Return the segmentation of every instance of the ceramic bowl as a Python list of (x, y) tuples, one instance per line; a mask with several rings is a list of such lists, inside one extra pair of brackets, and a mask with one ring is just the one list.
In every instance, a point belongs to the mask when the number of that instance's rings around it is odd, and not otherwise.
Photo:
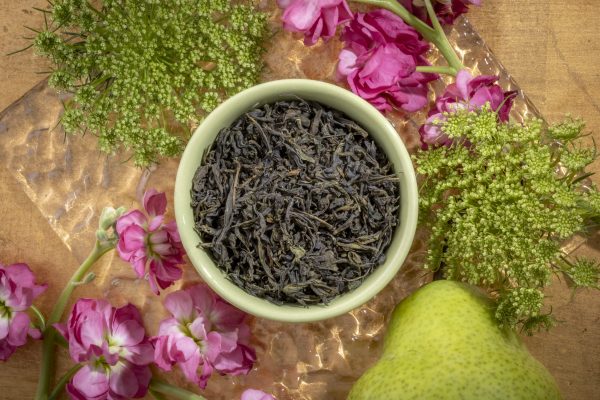
[[(417, 224), (418, 206), (418, 193), (415, 175), (410, 156), (398, 134), (388, 120), (377, 110), (367, 102), (349, 91), (334, 85), (318, 81), (298, 79), (274, 81), (257, 85), (228, 99), (206, 117), (190, 139), (184, 152), (177, 173), (175, 188), (175, 214), (182, 241), (191, 262), (206, 283), (225, 300), (252, 315), (273, 320), (291, 322), (306, 322), (327, 319), (343, 314), (367, 302), (386, 286), (400, 269), (412, 244)], [(190, 193), (194, 174), (201, 162), (202, 155), (207, 151), (221, 129), (228, 126), (245, 112), (259, 105), (298, 97), (303, 99), (315, 101), (341, 111), (365, 128), (385, 152), (392, 163), (399, 179), (401, 204), (398, 224), (386, 253), (386, 260), (357, 288), (336, 298), (327, 305), (313, 305), (306, 307), (295, 305), (277, 305), (247, 293), (230, 281), (216, 265), (206, 251), (198, 247), (200, 239), (195, 230)]]

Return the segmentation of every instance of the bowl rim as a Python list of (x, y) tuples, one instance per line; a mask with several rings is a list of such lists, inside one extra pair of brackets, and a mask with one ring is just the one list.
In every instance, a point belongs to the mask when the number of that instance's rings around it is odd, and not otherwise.
[[(400, 136), (387, 118), (366, 101), (348, 90), (326, 82), (306, 79), (282, 79), (259, 84), (234, 95), (212, 111), (195, 130), (186, 146), (178, 167), (174, 191), (174, 203), (176, 220), (182, 242), (191, 263), (207, 285), (221, 297), (236, 307), (255, 316), (282, 322), (310, 322), (335, 317), (358, 307), (370, 300), (388, 284), (402, 267), (414, 239), (418, 215), (418, 191), (415, 173), (410, 156)], [(391, 160), (390, 152), (396, 152), (400, 161), (394, 164), (394, 169), (406, 187), (401, 193), (400, 220), (394, 231), (393, 238), (386, 252), (386, 261), (368, 276), (358, 288), (345, 293), (333, 300), (327, 305), (316, 305), (304, 306), (287, 304), (278, 305), (247, 293), (225, 277), (223, 273), (210, 258), (207, 252), (196, 247), (200, 240), (194, 229), (194, 221), (190, 205), (191, 178), (200, 164), (198, 154), (203, 154), (208, 147), (201, 129), (224, 118), (232, 122), (245, 111), (258, 105), (276, 101), (279, 96), (304, 98), (308, 95), (295, 95), (299, 92), (320, 93), (318, 102), (337, 108), (327, 103), (332, 99), (344, 103), (344, 107), (353, 108), (362, 113), (361, 119), (370, 121), (378, 126), (378, 133), (372, 137), (378, 142), (384, 138), (390, 145), (385, 147), (377, 143)], [(399, 240), (395, 238), (401, 230), (402, 236)], [(398, 240), (399, 244), (392, 250), (392, 245)], [(371, 127), (364, 127), (372, 136)], [(352, 114), (344, 111), (351, 118), (356, 120)], [(212, 143), (218, 132), (213, 134)]]

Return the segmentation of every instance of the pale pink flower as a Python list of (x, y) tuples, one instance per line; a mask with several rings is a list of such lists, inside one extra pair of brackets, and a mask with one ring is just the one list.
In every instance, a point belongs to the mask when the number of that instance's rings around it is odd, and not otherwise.
[(141, 278), (147, 275), (152, 290), (155, 294), (159, 294), (159, 289), (165, 289), (181, 278), (182, 272), (178, 265), (183, 263), (184, 251), (175, 221), (164, 223), (164, 217), (167, 201), (164, 193), (159, 193), (152, 188), (144, 194), (144, 208), (148, 216), (138, 210), (128, 212), (119, 217), (116, 223), (116, 229), (119, 239), (117, 246), (118, 254), (122, 259), (131, 263), (137, 275)]
[(430, 47), (413, 28), (408, 25), (398, 16), (387, 10), (380, 9), (365, 14), (357, 13), (351, 22), (344, 29), (342, 36), (345, 46), (339, 55), (338, 74), (341, 78), (345, 78), (352, 91), (363, 98), (382, 111), (388, 111), (398, 107), (410, 112), (416, 111), (426, 106), (428, 102), (428, 82), (437, 79), (437, 75), (417, 72), (416, 67), (420, 65), (429, 65), (424, 55)]
[(240, 400), (277, 400), (272, 395), (256, 389), (246, 389), (242, 394)]
[(24, 263), (5, 266), (0, 263), (0, 360), (5, 361), (13, 354), (17, 347), (23, 346), (26, 343), (28, 335), (36, 339), (41, 337), (40, 331), (31, 327), (30, 318), (26, 311), (31, 307), (34, 299), (40, 295), (47, 287), (46, 285), (39, 285), (35, 284), (35, 278), (30, 268)]
[(346, 1), (347, 0), (277, 0), (279, 7), (284, 9), (282, 20), (284, 24), (284, 29), (293, 32), (299, 32), (304, 34), (304, 43), (309, 46), (314, 45), (320, 38), (327, 40), (334, 36), (338, 25), (348, 21), (352, 18), (352, 13)]
[(246, 315), (218, 297), (204, 285), (197, 285), (169, 294), (165, 300), (165, 307), (174, 316), (161, 322), (158, 335), (152, 339), (155, 347), (155, 363), (164, 370), (169, 370), (177, 363), (187, 379), (204, 389), (213, 371), (223, 374), (235, 375), (248, 373), (256, 359), (254, 350), (249, 347), (250, 330), (245, 321)]
[(70, 357), (76, 362), (85, 364), (73, 377), (67, 386), (67, 391), (73, 399), (91, 400), (140, 398), (146, 394), (151, 377), (151, 372), (148, 365), (153, 361), (153, 348), (146, 334), (140, 314), (136, 307), (130, 304), (120, 308), (112, 307), (106, 300), (80, 299), (74, 306), (66, 324), (56, 324), (55, 328), (68, 340)]
[(497, 83), (498, 77), (485, 75), (474, 77), (466, 70), (462, 70), (457, 73), (456, 82), (448, 85), (444, 93), (436, 99), (435, 107), (430, 110), (428, 118), (420, 130), (422, 147), (450, 145), (453, 141), (443, 133), (439, 123), (446, 119), (443, 113), (450, 113), (461, 109), (476, 110), (488, 103), (493, 111), (497, 111), (499, 120), (507, 123), (514, 98), (518, 93), (514, 91), (505, 92)]

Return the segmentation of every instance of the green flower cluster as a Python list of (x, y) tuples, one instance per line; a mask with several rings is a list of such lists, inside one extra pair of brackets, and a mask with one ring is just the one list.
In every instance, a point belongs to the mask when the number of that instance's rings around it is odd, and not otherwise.
[(501, 325), (513, 328), (520, 327), (529, 333), (538, 328), (551, 326), (553, 321), (550, 315), (543, 312), (543, 289), (549, 282), (553, 272), (563, 273), (574, 286), (598, 287), (600, 265), (588, 260), (578, 260), (572, 263), (565, 259), (561, 251), (561, 242), (588, 227), (592, 221), (600, 216), (600, 193), (586, 182), (589, 175), (583, 170), (594, 160), (595, 150), (577, 145), (584, 126), (579, 120), (567, 119), (564, 123), (548, 128), (539, 120), (531, 120), (524, 124), (499, 124), (496, 113), (488, 107), (476, 112), (463, 111), (447, 115), (447, 121), (441, 122), (441, 129), (454, 141), (451, 146), (419, 152), (415, 157), (417, 168), (423, 179), (420, 191), (421, 222), (431, 231), (426, 268), (437, 271), (441, 269), (446, 278), (466, 282), (487, 288), (497, 299), (496, 317)]
[(48, 80), (53, 87), (73, 93), (74, 97), (66, 106), (61, 123), (68, 133), (90, 132), (98, 136), (100, 148), (112, 154), (121, 147), (132, 150), (135, 163), (141, 166), (156, 162), (159, 158), (179, 155), (192, 126), (198, 122), (199, 116), (213, 109), (225, 98), (257, 83), (262, 66), (262, 42), (267, 31), (267, 15), (256, 10), (251, 2), (220, 0), (104, 0), (100, 9), (85, 0), (53, 0), (50, 10), (44, 11), (51, 23), (34, 38), (34, 46), (38, 53), (49, 58), (55, 66)]

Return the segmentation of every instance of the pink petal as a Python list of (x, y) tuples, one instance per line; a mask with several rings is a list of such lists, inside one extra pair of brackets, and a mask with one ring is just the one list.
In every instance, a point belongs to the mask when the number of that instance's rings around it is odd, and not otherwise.
[(9, 332), (9, 319), (6, 317), (0, 317), (0, 340), (3, 340), (8, 336)]
[(76, 390), (87, 399), (98, 398), (105, 395), (108, 391), (108, 377), (102, 372), (91, 369), (91, 367), (86, 365), (76, 373), (72, 379), (71, 383)]
[(180, 290), (175, 292), (171, 293), (165, 298), (164, 305), (167, 310), (179, 321), (187, 320), (191, 320), (193, 317), (193, 305), (192, 298), (188, 292), (184, 290)]
[(139, 343), (143, 340), (145, 335), (145, 331), (143, 327), (137, 321), (133, 320), (129, 320), (119, 324), (116, 328), (112, 333), (112, 338), (121, 346), (130, 346), (135, 345)]
[(27, 314), (22, 312), (17, 312), (13, 317), (9, 325), (9, 330), (7, 339), (10, 345), (18, 347), (23, 345), (26, 343), (29, 329), (30, 319)]
[[(198, 378), (197, 374), (200, 363), (201, 358), (199, 352), (195, 352), (190, 358), (183, 362), (179, 363), (179, 365), (185, 377), (191, 382), (198, 383)], [(206, 386), (201, 386), (202, 388)]]
[(461, 99), (466, 100), (470, 97), (470, 90), (468, 86), (470, 82), (473, 78), (468, 70), (462, 70), (457, 73), (456, 80), (456, 87), (458, 90)]
[(221, 299), (217, 299), (213, 308), (209, 315), (210, 321), (220, 330), (233, 330), (238, 328), (244, 321), (246, 317), (246, 314)]
[(117, 220), (116, 225), (117, 234), (121, 235), (124, 230), (131, 225), (144, 226), (147, 224), (147, 218), (141, 211), (137, 210), (133, 210), (124, 214)]
[(260, 390), (252, 389), (246, 389), (242, 394), (240, 400), (276, 400), (273, 396), (264, 392)]
[(184, 336), (173, 341), (173, 345), (170, 351), (171, 358), (179, 362), (189, 360), (196, 356), (195, 355), (200, 353), (199, 347), (193, 339), (186, 336)]
[(139, 390), (137, 378), (133, 370), (128, 367), (130, 366), (122, 362), (111, 368), (109, 379), (109, 386), (111, 391), (125, 398), (132, 398)]
[(338, 66), (337, 70), (340, 77), (343, 77), (348, 75), (352, 72), (356, 70), (357, 55), (353, 52), (344, 48), (340, 53), (338, 57), (339, 63), (338, 61)]
[(21, 263), (16, 264), (12, 264), (4, 268), (9, 279), (15, 283), (19, 286), (24, 287), (31, 287), (36, 286), (34, 282), (35, 278), (33, 273), (27, 264)]
[(0, 340), (0, 361), (4, 361), (8, 360), (11, 355), (13, 354), (16, 349), (17, 348), (9, 344), (7, 340)]
[(172, 340), (170, 336), (158, 336), (152, 338), (151, 341), (154, 347), (154, 361), (157, 366), (162, 369), (166, 371), (170, 371), (172, 367), (177, 361), (170, 357), (170, 351), (172, 344), (171, 345)]
[(283, 19), (285, 29), (296, 32), (303, 32), (312, 27), (320, 16), (320, 8), (317, 1), (313, 0), (296, 0), (287, 6), (282, 16), (282, 21)]
[(193, 304), (196, 309), (201, 310), (205, 314), (209, 314), (212, 310), (215, 305), (217, 297), (215, 293), (207, 286), (203, 284), (198, 284), (185, 289), (185, 290), (190, 296), (192, 300)]
[(145, 342), (131, 346), (125, 347), (129, 354), (122, 357), (126, 359), (136, 365), (141, 366), (147, 365), (153, 362), (154, 358), (154, 349), (152, 345), (149, 341), (145, 341)]
[(88, 311), (83, 322), (80, 327), (80, 342), (84, 347), (88, 347), (91, 345), (95, 345), (100, 346), (103, 342), (107, 327), (106, 322), (102, 315), (98, 312)]
[(167, 201), (165, 193), (160, 193), (154, 189), (149, 189), (144, 195), (143, 202), (144, 208), (149, 215), (153, 217), (159, 215), (163, 215), (166, 211)]

